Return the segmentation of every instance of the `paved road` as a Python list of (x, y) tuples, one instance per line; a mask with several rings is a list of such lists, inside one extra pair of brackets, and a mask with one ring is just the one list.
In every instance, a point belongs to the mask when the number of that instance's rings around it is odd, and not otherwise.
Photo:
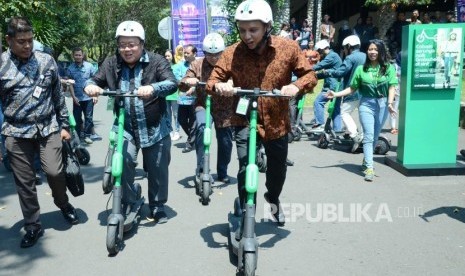
[[(376, 178), (373, 183), (364, 182), (359, 169), (363, 154), (350, 154), (334, 149), (323, 150), (316, 147), (315, 141), (304, 140), (290, 145), (290, 157), (297, 163), (288, 169), (288, 175), (281, 200), (290, 221), (280, 229), (267, 220), (266, 206), (262, 197), (264, 190), (264, 178), (261, 174), (257, 210), (257, 234), (260, 244), (257, 275), (463, 275), (465, 268), (465, 189), (463, 176), (421, 177), (406, 177), (384, 165), (382, 156), (375, 157)], [(104, 109), (106, 99), (102, 98), (95, 111), (97, 130), (104, 136), (104, 140), (90, 145), (91, 163), (83, 168), (86, 185), (86, 195), (70, 200), (78, 208), (82, 223), (72, 227), (67, 225), (52, 201), (50, 190), (46, 184), (37, 187), (42, 209), (42, 219), (45, 234), (33, 248), (21, 249), (19, 243), (23, 234), (20, 210), (12, 176), (0, 167), (0, 275), (236, 275), (235, 263), (228, 250), (227, 214), (232, 210), (233, 200), (237, 194), (236, 185), (222, 185), (216, 183), (210, 206), (202, 206), (195, 195), (191, 176), (194, 172), (195, 156), (193, 152), (185, 154), (181, 153), (184, 139), (173, 143), (168, 207), (169, 223), (159, 226), (145, 218), (149, 209), (145, 206), (142, 212), (144, 218), (135, 232), (127, 236), (124, 249), (115, 257), (108, 257), (105, 244), (108, 195), (102, 195), (101, 184), (103, 164), (107, 146), (106, 137), (113, 115)], [(233, 176), (238, 168), (235, 153), (229, 171)], [(139, 169), (138, 180), (147, 194), (146, 181)], [(465, 130), (460, 130), (460, 145), (465, 146)], [(427, 213), (427, 221), (418, 216)]]

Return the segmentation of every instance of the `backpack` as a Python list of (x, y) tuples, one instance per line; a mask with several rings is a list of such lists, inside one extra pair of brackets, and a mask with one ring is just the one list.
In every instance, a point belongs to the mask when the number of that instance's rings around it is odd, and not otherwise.
[(68, 189), (74, 197), (80, 196), (80, 195), (84, 194), (84, 183), (83, 178), (81, 173), (78, 159), (73, 151), (69, 141), (63, 141), (62, 154), (63, 158), (63, 162), (64, 172), (66, 180), (66, 185)]

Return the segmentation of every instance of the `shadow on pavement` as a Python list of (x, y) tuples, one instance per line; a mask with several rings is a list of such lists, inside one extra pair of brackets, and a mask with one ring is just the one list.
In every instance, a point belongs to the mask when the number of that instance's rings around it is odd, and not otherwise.
[[(208, 226), (200, 230), (200, 234), (206, 243), (209, 248), (228, 248), (229, 252), (230, 261), (232, 265), (237, 266), (237, 256), (233, 253), (230, 245), (231, 241), (229, 225), (227, 222), (222, 224), (217, 224)], [(284, 228), (278, 227), (277, 228), (275, 223), (269, 220), (261, 219), (255, 226), (255, 231), (256, 235), (259, 240), (259, 248), (271, 248), (278, 242), (286, 238), (290, 233), (290, 231)], [(227, 239), (227, 244), (222, 237), (220, 241), (216, 241), (214, 235), (219, 234), (223, 237)], [(261, 239), (268, 235), (272, 235), (272, 237), (264, 241)]]
[(443, 215), (444, 214), (451, 218), (459, 221), (463, 223), (465, 223), (465, 209), (464, 207), (454, 206), (444, 206), (434, 209), (430, 210), (419, 216), (421, 218), (427, 222), (429, 222), (428, 218), (439, 215)]

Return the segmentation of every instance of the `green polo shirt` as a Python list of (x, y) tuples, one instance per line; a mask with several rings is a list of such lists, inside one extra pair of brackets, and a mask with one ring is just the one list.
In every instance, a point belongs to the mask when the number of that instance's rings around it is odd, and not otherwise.
[(350, 85), (354, 90), (358, 89), (362, 97), (376, 98), (387, 97), (388, 95), (389, 87), (398, 84), (398, 80), (396, 74), (395, 68), (389, 63), (386, 70), (386, 74), (381, 76), (379, 72), (379, 66), (374, 68), (370, 67), (366, 73), (363, 69), (363, 65), (359, 65), (356, 69)]

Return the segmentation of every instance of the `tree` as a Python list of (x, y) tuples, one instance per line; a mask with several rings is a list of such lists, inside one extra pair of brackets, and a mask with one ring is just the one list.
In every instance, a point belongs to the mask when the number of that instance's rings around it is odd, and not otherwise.
[[(86, 35), (87, 31), (85, 23), (85, 13), (81, 12), (81, 0), (55, 0), (41, 1), (37, 0), (33, 2), (17, 0), (0, 0), (0, 10), (3, 18), (7, 19), (16, 16), (24, 16), (30, 19), (34, 29), (34, 38), (53, 49), (55, 59), (62, 53), (64, 49), (72, 47)], [(0, 22), (2, 30), (6, 29), (6, 21)]]
[(431, 4), (434, 0), (366, 0), (365, 6), (375, 6), (378, 10), (378, 14), (377, 18), (378, 22), (380, 38), (385, 40), (385, 35), (387, 31), (391, 25), (394, 20), (395, 22), (395, 9), (400, 5), (410, 6), (408, 5), (424, 5)]
[(94, 60), (99, 62), (103, 61), (106, 56), (113, 54), (116, 50), (115, 32), (119, 23), (126, 20), (134, 20), (140, 22), (144, 27), (146, 34), (146, 48), (156, 52), (161, 52), (166, 46), (166, 41), (161, 38), (158, 33), (158, 22), (164, 17), (170, 15), (170, 1), (166, 0), (159, 0), (155, 6), (151, 1), (135, 0), (82, 0), (85, 4), (89, 19), (87, 23), (90, 29), (90, 35), (85, 44), (88, 52), (88, 56)]

